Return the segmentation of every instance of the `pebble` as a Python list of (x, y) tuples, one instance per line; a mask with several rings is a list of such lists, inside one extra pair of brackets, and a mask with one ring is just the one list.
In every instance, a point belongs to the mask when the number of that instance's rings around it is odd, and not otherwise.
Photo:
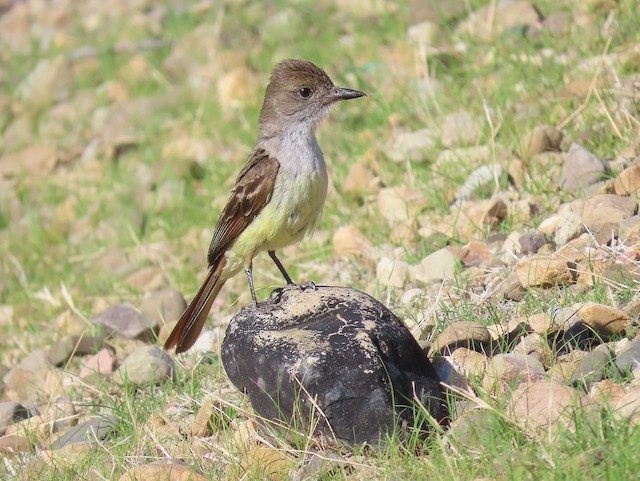
[(3, 435), (8, 426), (26, 418), (30, 416), (29, 410), (21, 404), (15, 401), (5, 401), (0, 403), (0, 436)]
[(561, 189), (567, 192), (574, 193), (598, 181), (603, 175), (606, 169), (606, 165), (604, 161), (579, 144), (573, 143), (567, 153), (559, 183)]
[(177, 460), (173, 460), (166, 462), (155, 462), (136, 466), (130, 469), (118, 479), (120, 481), (208, 481), (206, 477), (194, 467)]
[(157, 346), (142, 346), (130, 354), (116, 371), (113, 376), (114, 381), (119, 384), (131, 383), (135, 385), (156, 384), (164, 380), (171, 378), (174, 368), (173, 361), (169, 354)]
[(401, 288), (405, 285), (409, 278), (410, 265), (405, 261), (383, 257), (378, 262), (376, 268), (376, 278), (383, 286)]
[(393, 223), (401, 221), (409, 221), (415, 218), (420, 211), (426, 206), (427, 201), (423, 194), (406, 187), (396, 187), (394, 188), (382, 188), (378, 193), (377, 199), (378, 209), (384, 218)]
[(524, 158), (528, 159), (538, 154), (549, 151), (554, 151), (559, 150), (563, 137), (562, 132), (555, 128), (547, 125), (540, 125), (525, 133), (521, 140), (521, 146)]
[(488, 391), (492, 391), (496, 390), (499, 394), (505, 392), (509, 386), (519, 382), (533, 382), (545, 379), (545, 371), (543, 366), (538, 359), (532, 356), (513, 353), (495, 354), (491, 359), (487, 367), (486, 374), (483, 380), (483, 387)]
[(458, 202), (476, 199), (480, 195), (492, 192), (496, 187), (503, 174), (503, 168), (498, 164), (492, 165), (484, 165), (479, 167), (470, 174), (463, 185), (456, 194), (455, 201)]
[(51, 346), (47, 351), (48, 357), (53, 365), (59, 366), (66, 362), (72, 355), (81, 356), (97, 352), (105, 340), (101, 337), (89, 336), (75, 336), (65, 336)]
[(51, 444), (51, 449), (55, 450), (76, 444), (91, 444), (96, 441), (101, 441), (106, 439), (113, 430), (117, 423), (117, 418), (112, 415), (104, 415), (91, 418), (71, 428), (65, 432)]
[(112, 306), (97, 314), (93, 318), (94, 323), (102, 325), (126, 338), (132, 339), (137, 337), (153, 327), (152, 322), (148, 321), (139, 310), (129, 303), (123, 303)]
[(614, 190), (617, 195), (628, 195), (637, 192), (640, 188), (640, 164), (637, 164), (630, 166), (621, 172), (614, 182)]
[(393, 144), (388, 148), (387, 153), (390, 159), (396, 162), (411, 162), (420, 163), (426, 161), (434, 152), (436, 148), (438, 140), (438, 135), (436, 131), (429, 129), (423, 129), (413, 132), (400, 132), (395, 135), (393, 140)]
[(521, 285), (525, 288), (543, 286), (552, 286), (558, 284), (570, 284), (574, 283), (577, 277), (575, 270), (575, 264), (567, 261), (565, 258), (555, 255), (537, 254), (532, 256), (521, 259), (516, 265), (515, 270)]
[(410, 278), (424, 285), (427, 285), (435, 281), (440, 281), (444, 279), (453, 279), (458, 265), (458, 261), (455, 255), (447, 248), (442, 248), (425, 257), (419, 264), (410, 267)]
[(371, 241), (354, 225), (347, 225), (336, 229), (333, 236), (333, 244), (335, 253), (341, 256), (350, 257), (352, 258), (362, 256), (372, 245)]
[(586, 402), (583, 396), (577, 390), (553, 381), (545, 381), (529, 384), (523, 383), (513, 392), (506, 408), (517, 421), (526, 427), (535, 431), (541, 431), (562, 426), (571, 427), (573, 423), (572, 412)]
[(147, 324), (157, 328), (169, 322), (179, 319), (181, 315), (187, 307), (186, 301), (180, 292), (173, 288), (164, 288), (152, 292), (145, 295), (141, 304), (140, 309), (141, 313), (148, 320)]
[(481, 131), (473, 116), (469, 112), (463, 111), (458, 111), (446, 115), (440, 127), (441, 133), (441, 142), (447, 148), (462, 147), (475, 144), (480, 139)]
[(437, 353), (449, 353), (454, 351), (459, 347), (465, 347), (479, 351), (488, 349), (492, 339), (491, 335), (486, 327), (474, 321), (458, 321), (446, 327), (437, 337), (430, 351), (430, 355)]
[(635, 199), (628, 197), (624, 197), (611, 194), (602, 194), (586, 199), (582, 215), (582, 220), (584, 224), (593, 234), (598, 242), (605, 243), (609, 242), (612, 237), (617, 237), (620, 223), (635, 214), (637, 207)]

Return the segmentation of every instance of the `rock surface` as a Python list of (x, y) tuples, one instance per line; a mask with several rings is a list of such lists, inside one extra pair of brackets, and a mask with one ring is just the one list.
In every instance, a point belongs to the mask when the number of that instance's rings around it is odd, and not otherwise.
[(340, 439), (357, 443), (379, 443), (384, 434), (393, 428), (395, 415), (399, 416), (401, 426), (413, 426), (414, 416), (408, 406), (416, 393), (435, 419), (443, 421), (447, 414), (441, 399), (441, 390), (434, 369), (405, 326), (380, 303), (362, 292), (346, 288), (319, 287), (303, 289), (296, 288), (274, 291), (271, 298), (259, 304), (257, 309), (245, 308), (230, 323), (222, 347), (222, 358), (227, 375), (237, 387), (247, 393), (255, 411), (268, 420), (283, 420), (290, 422), (293, 415), (306, 425), (312, 417), (319, 421), (316, 432), (333, 433)]

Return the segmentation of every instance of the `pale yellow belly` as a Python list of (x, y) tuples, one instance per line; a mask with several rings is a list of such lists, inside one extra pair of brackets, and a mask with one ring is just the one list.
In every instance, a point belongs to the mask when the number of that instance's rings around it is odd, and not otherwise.
[(238, 238), (226, 254), (227, 263), (223, 275), (228, 278), (247, 267), (253, 258), (261, 251), (278, 250), (300, 241), (306, 235), (313, 231), (320, 219), (326, 196), (327, 186), (326, 177), (319, 174), (316, 178), (293, 182), (289, 182), (286, 189), (280, 184), (276, 185), (272, 199)]

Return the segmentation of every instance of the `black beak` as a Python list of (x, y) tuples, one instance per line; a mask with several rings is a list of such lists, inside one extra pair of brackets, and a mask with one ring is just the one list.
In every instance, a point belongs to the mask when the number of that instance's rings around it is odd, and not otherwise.
[(339, 101), (353, 99), (361, 97), (366, 97), (367, 95), (363, 92), (355, 90), (339, 87), (335, 87), (332, 91), (328, 96), (330, 101)]

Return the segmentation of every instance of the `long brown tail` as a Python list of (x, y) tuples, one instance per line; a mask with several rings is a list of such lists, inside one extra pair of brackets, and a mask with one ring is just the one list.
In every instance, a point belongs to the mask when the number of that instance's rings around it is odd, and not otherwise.
[(199, 336), (212, 305), (219, 292), (226, 280), (221, 278), (221, 274), (225, 263), (224, 256), (219, 263), (211, 268), (206, 279), (200, 288), (198, 292), (184, 312), (165, 343), (164, 348), (166, 351), (176, 346), (176, 353), (180, 353), (186, 351), (191, 348)]

